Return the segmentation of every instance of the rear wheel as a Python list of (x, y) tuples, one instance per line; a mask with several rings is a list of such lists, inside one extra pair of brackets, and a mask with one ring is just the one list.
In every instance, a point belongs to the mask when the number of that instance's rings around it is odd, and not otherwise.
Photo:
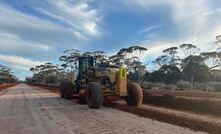
[(65, 87), (64, 85), (65, 88), (63, 92), (64, 94), (64, 98), (67, 99), (72, 99), (73, 95), (73, 84), (69, 82), (65, 82)]
[(60, 97), (63, 98), (64, 98), (64, 90), (65, 88), (64, 81), (61, 81), (60, 84)]
[(127, 87), (128, 92), (128, 96), (125, 97), (125, 99), (128, 105), (131, 106), (137, 106), (141, 104), (143, 100), (143, 94), (142, 89), (139, 84), (135, 83), (130, 83), (132, 84), (128, 84)]
[(89, 107), (93, 109), (98, 109), (102, 104), (103, 106), (103, 93), (100, 83), (94, 82), (92, 82), (88, 84), (87, 95), (87, 103)]

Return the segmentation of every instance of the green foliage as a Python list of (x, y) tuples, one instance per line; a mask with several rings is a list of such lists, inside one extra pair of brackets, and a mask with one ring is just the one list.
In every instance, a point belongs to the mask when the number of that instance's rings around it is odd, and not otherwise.
[(145, 68), (145, 67), (140, 60), (144, 53), (147, 49), (143, 47), (137, 46), (131, 46), (133, 47), (125, 48), (121, 49), (116, 55), (110, 57), (106, 56), (104, 51), (102, 51), (86, 52), (82, 53), (78, 50), (72, 49), (66, 50), (64, 51), (64, 55), (60, 56), (59, 59), (62, 63), (60, 67), (54, 65), (50, 63), (48, 63), (34, 67), (30, 68), (30, 71), (34, 73), (33, 74), (32, 80), (29, 79), (31, 78), (27, 78), (27, 81), (30, 81), (38, 83), (55, 83), (59, 81), (59, 76), (66, 75), (66, 72), (74, 71), (76, 67), (78, 58), (81, 56), (93, 56), (96, 61), (96, 65), (99, 66), (111, 66), (109, 65), (119, 66), (126, 65), (128, 69), (128, 77), (129, 77), (131, 81), (139, 81), (142, 77), (142, 75), (146, 73)]
[(0, 83), (11, 83), (19, 81), (18, 80), (11, 70), (11, 69), (6, 67), (6, 66), (0, 64)]
[(169, 63), (169, 65), (175, 65), (179, 64), (180, 59), (179, 56), (177, 56), (178, 51), (177, 53), (178, 47), (171, 47), (169, 48), (168, 48), (164, 50), (163, 49), (163, 54), (164, 52), (167, 56)]
[(163, 89), (168, 90), (177, 90), (177, 86), (174, 84), (168, 84), (164, 86)]
[(181, 48), (183, 52), (186, 57), (189, 57), (187, 56), (192, 55), (196, 53), (198, 49), (197, 48), (195, 45), (189, 44), (183, 44), (179, 46), (180, 48), (180, 50)]
[(145, 66), (143, 64), (140, 60), (144, 54), (147, 50), (146, 48), (138, 46), (131, 46), (133, 47), (125, 48), (121, 49), (116, 55), (110, 57), (109, 59), (109, 63), (113, 65), (121, 66), (126, 65), (128, 70), (128, 77), (130, 81), (133, 81), (140, 82), (142, 78), (142, 76), (147, 72), (143, 70), (145, 70)]
[(192, 89), (193, 85), (189, 82), (182, 80), (178, 81), (176, 84), (178, 89), (181, 90), (188, 90)]
[(142, 83), (142, 87), (145, 89), (164, 89), (165, 85), (165, 84), (158, 82), (151, 82), (147, 81), (149, 82), (146, 81)]
[(152, 63), (156, 64), (161, 67), (164, 65), (168, 65), (169, 63), (169, 57), (167, 55), (163, 55), (161, 56), (160, 56), (154, 61)]
[[(178, 47), (171, 47), (163, 51), (164, 55), (160, 56), (154, 61), (152, 62), (154, 63), (160, 67), (159, 69), (151, 73), (147, 80), (151, 81), (152, 82), (163, 82), (167, 84), (175, 83), (181, 79), (188, 81), (191, 83), (198, 82), (206, 82), (210, 80), (213, 74), (210, 73), (211, 70), (220, 66), (221, 64), (221, 54), (218, 52), (206, 52), (202, 53), (199, 55), (195, 55), (198, 50), (199, 50), (195, 45), (189, 44), (183, 44)], [(185, 57), (182, 59), (180, 59), (178, 52), (179, 47), (181, 49)], [(209, 65), (207, 60), (212, 61), (213, 61), (213, 65), (209, 68)]]
[(30, 68), (30, 71), (33, 72), (33, 77), (31, 78), (26, 78), (26, 82), (29, 82), (43, 84), (56, 84), (65, 73), (64, 69), (58, 67), (58, 65), (54, 65), (51, 63), (47, 63), (34, 67)]
[(73, 70), (77, 63), (77, 59), (81, 54), (79, 50), (72, 49), (68, 50), (65, 50), (63, 53), (65, 54), (60, 57), (59, 58), (60, 61), (64, 63), (62, 65), (63, 69), (69, 69)]
[(208, 67), (204, 62), (203, 58), (200, 56), (193, 56), (191, 55), (189, 56), (183, 60), (182, 64), (183, 74), (183, 75), (185, 79), (193, 84), (195, 82), (204, 82), (208, 81), (209, 77), (209, 69)]
[(176, 83), (179, 79), (180, 81), (181, 72), (178, 67), (177, 67), (173, 65), (165, 65), (163, 66), (159, 69), (160, 70), (154, 71), (154, 72), (150, 74), (150, 76), (147, 80), (147, 81), (156, 82), (163, 82), (167, 84)]
[(201, 58), (202, 56), (204, 60), (207, 64), (210, 69), (211, 70), (215, 68), (220, 67), (221, 63), (221, 53), (219, 52), (214, 51), (212, 52), (204, 52), (200, 54)]
[[(65, 75), (66, 72), (74, 71), (77, 64), (77, 60), (79, 56), (91, 56), (95, 58), (97, 66), (117, 66), (119, 67), (125, 65), (127, 66), (128, 74), (128, 81), (138, 82), (147, 81), (155, 83), (178, 84), (178, 88), (190, 88), (190, 85), (199, 82), (207, 82), (212, 81), (221, 82), (221, 74), (220, 70), (221, 66), (221, 53), (218, 51), (220, 48), (213, 52), (204, 52), (199, 55), (196, 54), (199, 50), (195, 45), (191, 44), (182, 44), (178, 47), (174, 46), (163, 50), (163, 55), (162, 55), (155, 59), (152, 63), (157, 65), (155, 71), (151, 72), (147, 72), (146, 67), (141, 61), (141, 59), (147, 50), (147, 48), (139, 46), (132, 46), (127, 48), (123, 48), (119, 50), (116, 54), (108, 57), (104, 51), (85, 52), (83, 53), (78, 50), (73, 49), (65, 50), (63, 54), (59, 59), (62, 63), (60, 67), (59, 66), (55, 66), (51, 63), (47, 63), (43, 65), (37, 66), (30, 69), (33, 73), (33, 79), (37, 81), (49, 82), (49, 83), (58, 81), (60, 75)], [(216, 44), (221, 44), (221, 35), (216, 36)], [(182, 55), (183, 52), (184, 58)]]
[(208, 87), (211, 87), (207, 90), (211, 91), (213, 91), (220, 92), (221, 90), (221, 83), (219, 82), (209, 82), (207, 83)]
[(69, 70), (73, 71), (76, 67), (77, 63), (77, 59), (81, 56), (91, 56), (95, 58), (97, 66), (101, 66), (109, 64), (107, 58), (107, 56), (106, 56), (104, 51), (100, 51), (88, 52), (81, 53), (79, 50), (71, 49), (69, 50), (64, 51), (64, 55), (63, 55), (58, 59), (64, 64), (60, 65), (64, 68), (62, 69), (66, 69), (67, 72)]
[(210, 77), (210, 81), (219, 82), (221, 82), (221, 70), (216, 69), (212, 70), (211, 70), (209, 75), (210, 75), (209, 79)]

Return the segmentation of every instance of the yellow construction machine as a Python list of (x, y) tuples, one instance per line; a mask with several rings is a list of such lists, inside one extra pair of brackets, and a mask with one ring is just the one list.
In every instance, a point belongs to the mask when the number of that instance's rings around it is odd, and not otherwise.
[(103, 98), (106, 96), (117, 96), (124, 97), (128, 105), (133, 106), (137, 106), (141, 104), (143, 99), (143, 94), (142, 89), (139, 84), (135, 83), (128, 83), (127, 78), (127, 71), (126, 67), (107, 66), (103, 67), (98, 67), (95, 65), (95, 61), (93, 57), (89, 56), (80, 56), (77, 61), (77, 69), (75, 74), (71, 73), (68, 75), (61, 81), (60, 86), (60, 96), (63, 98), (67, 99), (71, 99), (74, 95), (78, 94), (78, 100), (80, 104), (82, 104), (87, 103), (90, 108), (96, 109), (100, 107), (103, 103)]

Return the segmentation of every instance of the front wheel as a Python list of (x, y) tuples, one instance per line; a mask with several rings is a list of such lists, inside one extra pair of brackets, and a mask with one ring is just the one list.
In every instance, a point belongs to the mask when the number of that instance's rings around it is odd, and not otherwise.
[(89, 107), (93, 109), (98, 109), (102, 104), (103, 106), (103, 93), (100, 83), (94, 82), (92, 82), (88, 84), (87, 95), (87, 103)]
[(129, 106), (138, 106), (142, 103), (143, 99), (143, 94), (142, 89), (140, 85), (136, 83), (130, 83), (132, 84), (128, 84), (127, 87), (128, 92), (128, 96), (125, 97), (125, 100)]

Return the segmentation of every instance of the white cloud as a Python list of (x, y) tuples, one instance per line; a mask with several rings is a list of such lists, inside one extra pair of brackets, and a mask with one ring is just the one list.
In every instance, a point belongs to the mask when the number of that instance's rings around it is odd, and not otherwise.
[(61, 30), (65, 30), (60, 26), (45, 20), (43, 20), (39, 18), (33, 16), (27, 15), (16, 10), (6, 5), (4, 5), (0, 4), (0, 24), (2, 28), (4, 26), (9, 27), (17, 29), (16, 30), (24, 28), (29, 29), (29, 28), (33, 30), (41, 30), (46, 32), (47, 31), (56, 32)]
[(148, 34), (150, 33), (148, 32), (152, 32), (157, 29), (161, 27), (161, 25), (151, 25), (153, 26), (149, 26), (145, 28), (140, 30), (140, 31), (137, 32), (138, 35), (145, 34), (149, 33)]
[[(93, 37), (97, 37), (102, 34), (98, 29), (98, 22), (102, 19), (98, 15), (97, 10), (90, 8), (87, 1), (72, 2), (68, 0), (59, 0), (55, 2), (54, 0), (46, 0), (41, 5), (40, 2), (34, 2), (20, 3), (23, 4), (30, 5), (30, 7), (40, 13), (32, 14), (28, 12), (24, 12), (15, 8), (10, 5), (0, 2), (0, 63), (7, 65), (13, 68), (18, 74), (22, 74), (17, 70), (21, 70), (25, 73), (28, 73), (30, 67), (35, 66), (41, 64), (39, 61), (46, 60), (54, 60), (59, 57), (63, 50), (70, 48), (78, 49), (83, 47), (86, 42), (90, 41)], [(21, 57), (27, 57), (31, 59), (39, 60), (37, 61), (32, 61)], [(46, 1), (49, 5), (44, 6)], [(14, 55), (12, 56), (5, 56), (7, 55)], [(42, 13), (42, 15), (38, 14)]]
[[(181, 0), (177, 1), (167, 0), (157, 0), (159, 1), (151, 0), (135, 0), (137, 1), (132, 0), (128, 0), (122, 3), (129, 8), (131, 10), (138, 13), (150, 12), (150, 11), (153, 7), (157, 7), (154, 9), (158, 9), (160, 5), (161, 6), (165, 6), (169, 7), (172, 11), (171, 17), (168, 17), (168, 19), (172, 17), (173, 20), (175, 24), (183, 30), (187, 30), (188, 27), (189, 34), (190, 33), (195, 33), (199, 31), (197, 30), (202, 30), (207, 23), (207, 21), (209, 21), (205, 15), (209, 15), (213, 9), (211, 3), (213, 3), (209, 0), (193, 0), (195, 1), (189, 0)], [(170, 12), (168, 9), (168, 13)]]
[[(127, 11), (130, 10), (136, 13), (141, 14), (139, 13), (144, 14), (152, 11), (149, 9), (153, 9), (154, 6), (156, 10), (161, 6), (171, 7), (170, 8), (171, 10), (168, 10), (168, 14), (171, 11), (171, 16), (168, 17), (168, 19), (172, 18), (173, 23), (175, 24), (173, 29), (177, 28), (176, 38), (167, 39), (166, 43), (168, 40), (177, 46), (183, 43), (192, 43), (197, 46), (203, 49), (201, 51), (214, 50), (214, 47), (216, 47), (214, 43), (215, 39), (215, 36), (221, 34), (221, 18), (220, 9), (214, 8), (215, 1), (205, 0), (181, 0), (177, 1), (165, 0), (157, 0), (159, 1), (151, 0), (126, 0), (128, 1), (120, 2), (120, 3), (127, 8)], [(152, 29), (150, 25), (150, 28), (144, 29), (138, 32), (141, 33), (145, 33), (145, 31), (153, 30)], [(160, 38), (156, 39), (161, 42), (165, 42), (165, 39), (161, 40)], [(151, 44), (154, 45), (161, 45), (159, 44)], [(153, 33), (147, 33), (147, 35), (148, 35)]]
[(3, 32), (0, 32), (0, 41), (1, 39), (0, 48), (1, 48), (0, 52), (3, 51), (14, 51), (24, 53), (30, 53), (42, 51), (47, 52), (52, 49), (51, 48), (51, 47), (47, 45), (41, 44), (39, 44), (23, 40), (17, 35), (12, 34)]
[(148, 50), (142, 58), (141, 61), (146, 61), (150, 58), (152, 59), (150, 60), (155, 60), (158, 56), (162, 55), (163, 52), (162, 51), (170, 47), (174, 46), (174, 43), (162, 42), (158, 42), (160, 41), (156, 42), (148, 41), (149, 42), (144, 42), (140, 44), (138, 45), (140, 45), (148, 49)]
[[(83, 46), (86, 47), (88, 42), (95, 36), (100, 35), (100, 32), (98, 32), (97, 27), (98, 18), (94, 9), (90, 9), (86, 2), (84, 6), (84, 2), (73, 4), (68, 4), (67, 1), (53, 2), (55, 1), (49, 1), (50, 5), (46, 8), (41, 5), (42, 9), (48, 12), (48, 16), (51, 16), (57, 20), (52, 20), (47, 17), (43, 17), (37, 16), (30, 14), (17, 10), (9, 5), (0, 2), (0, 36), (1, 40), (0, 47), (1, 47), (0, 52), (1, 54), (4, 50), (4, 54), (8, 53), (13, 55), (26, 56), (37, 58), (37, 54), (39, 58), (51, 59), (59, 56), (62, 51), (71, 47), (74, 48), (78, 48)], [(57, 21), (62, 20), (69, 23), (73, 27), (62, 25), (64, 24)], [(74, 7), (73, 11), (71, 13), (72, 7)], [(54, 9), (52, 10), (47, 11), (47, 9)], [(61, 8), (64, 7), (66, 6), (66, 9)], [(54, 16), (61, 17), (56, 19), (57, 18)], [(38, 6), (35, 7), (38, 9)], [(50, 53), (47, 52), (50, 50)], [(23, 3), (28, 4), (29, 3)]]
[(57, 0), (55, 3), (54, 0), (48, 0), (49, 6), (51, 6), (51, 8), (44, 9), (42, 8), (36, 8), (36, 10), (55, 19), (62, 21), (69, 25), (80, 34), (82, 35), (80, 36), (97, 36), (101, 34), (97, 27), (97, 22), (98, 24), (101, 19), (101, 18), (98, 14), (97, 10), (95, 9), (91, 9), (88, 4), (87, 1), (75, 1), (75, 2), (67, 0)]
[(99, 34), (97, 30), (96, 29), (96, 23), (92, 22), (89, 22), (84, 24), (85, 29), (87, 29), (91, 34), (98, 35)]
[(3, 63), (8, 66), (13, 67), (13, 69), (18, 69), (22, 70), (21, 69), (25, 71), (28, 71), (29, 69), (30, 68), (44, 63), (39, 61), (34, 61), (20, 57), (16, 56), (0, 55), (0, 62)]
[[(69, 23), (75, 25), (72, 27), (70, 27), (62, 25), (62, 24), (55, 21), (52, 21), (46, 18), (36, 17), (37, 16), (27, 14), (19, 11), (7, 5), (0, 3), (0, 31), (2, 32), (11, 33), (17, 35), (18, 35), (22, 38), (33, 41), (34, 42), (38, 42), (38, 44), (49, 44), (57, 47), (61, 45), (61, 43), (64, 47), (69, 45), (73, 42), (80, 44), (92, 38), (91, 34), (94, 35), (98, 35), (97, 26), (95, 19), (94, 20), (90, 20), (90, 18), (83, 20), (81, 18), (84, 13), (82, 11), (81, 15), (77, 16), (72, 16), (71, 13), (64, 15), (66, 14), (59, 13), (61, 9), (53, 9), (57, 12), (47, 12), (52, 14), (45, 14), (55, 18), (54, 16), (58, 16), (61, 20), (65, 20), (66, 22), (70, 21)], [(87, 29), (88, 27), (84, 27), (84, 24), (88, 22), (93, 22), (93, 27), (89, 27), (92, 29)], [(97, 18), (92, 14), (94, 13), (88, 13), (85, 18), (88, 16), (92, 15), (91, 18)], [(54, 1), (50, 3), (58, 3)], [(78, 21), (81, 20), (83, 21)]]
[(208, 32), (208, 28), (210, 28), (209, 23), (210, 21), (208, 12), (209, 13), (213, 10), (211, 5), (211, 1), (207, 0), (196, 0), (192, 1), (184, 1), (180, 2), (183, 4), (177, 4), (176, 2), (172, 3), (171, 4), (173, 10), (173, 14), (172, 16), (173, 20), (178, 27), (179, 27), (182, 32), (188, 36), (197, 36), (203, 32), (206, 31)]

